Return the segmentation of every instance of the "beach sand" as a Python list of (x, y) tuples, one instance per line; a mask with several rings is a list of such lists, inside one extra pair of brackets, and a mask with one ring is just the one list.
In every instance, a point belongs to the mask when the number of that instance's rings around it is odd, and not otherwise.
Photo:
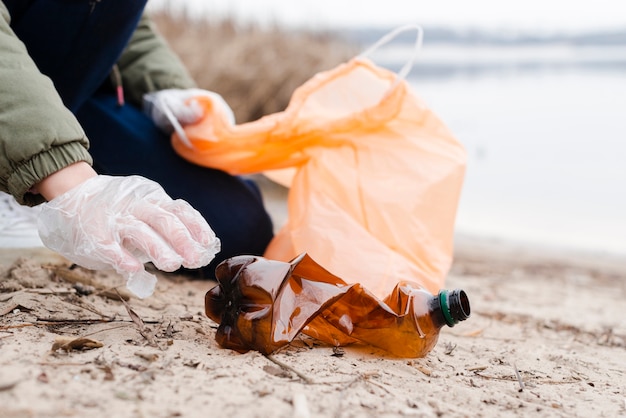
[[(109, 295), (98, 290), (123, 284), (115, 273), (69, 269), (67, 261), (44, 249), (0, 249), (0, 417), (233, 417), (511, 417), (626, 417), (626, 324), (623, 319), (626, 295), (626, 264), (618, 258), (520, 246), (512, 243), (457, 237), (455, 259), (445, 287), (465, 289), (470, 299), (472, 311), (469, 320), (442, 331), (437, 345), (425, 359), (396, 359), (367, 347), (347, 347), (339, 351), (303, 337), (268, 358), (256, 352), (241, 354), (219, 347), (214, 338), (217, 325), (204, 315), (204, 293), (215, 284), (209, 281), (196, 281), (177, 275), (160, 274), (155, 295), (143, 301), (132, 297), (124, 305), (116, 294)], [(284, 191), (264, 185), (268, 207), (277, 219), (284, 215)], [(72, 283), (72, 278), (81, 282), (91, 280), (91, 286)]]

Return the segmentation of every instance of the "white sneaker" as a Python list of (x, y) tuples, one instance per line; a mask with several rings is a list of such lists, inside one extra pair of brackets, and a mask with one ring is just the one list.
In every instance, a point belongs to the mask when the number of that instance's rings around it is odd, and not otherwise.
[(0, 248), (23, 248), (44, 247), (39, 236), (37, 224), (37, 219), (41, 208), (23, 206), (17, 203), (13, 196), (0, 191)]

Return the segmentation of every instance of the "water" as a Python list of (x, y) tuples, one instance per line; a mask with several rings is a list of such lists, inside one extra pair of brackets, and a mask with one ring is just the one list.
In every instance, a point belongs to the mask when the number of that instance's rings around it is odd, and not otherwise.
[[(464, 54), (451, 54), (449, 49), (434, 52), (419, 61), (408, 79), (415, 91), (442, 119), (468, 151), (468, 168), (457, 219), (457, 232), (543, 245), (626, 255), (626, 72), (624, 47), (619, 53), (586, 49), (584, 54), (562, 53), (563, 46), (538, 48), (535, 54), (515, 54), (515, 49), (507, 48), (508, 55), (501, 55), (502, 50), (483, 48), (478, 55), (466, 50)], [(409, 49), (402, 54), (396, 49), (394, 57), (410, 57)], [(386, 65), (398, 67), (398, 62), (387, 57)]]

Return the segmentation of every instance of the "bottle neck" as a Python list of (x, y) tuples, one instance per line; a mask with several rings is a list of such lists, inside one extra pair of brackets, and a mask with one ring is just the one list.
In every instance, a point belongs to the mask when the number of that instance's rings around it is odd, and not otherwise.
[(436, 295), (432, 297), (429, 303), (429, 311), (432, 319), (435, 325), (440, 328), (445, 325), (452, 327), (459, 322), (467, 319), (470, 315), (470, 307), (469, 300), (466, 294), (463, 290), (457, 289), (452, 291), (442, 290)]

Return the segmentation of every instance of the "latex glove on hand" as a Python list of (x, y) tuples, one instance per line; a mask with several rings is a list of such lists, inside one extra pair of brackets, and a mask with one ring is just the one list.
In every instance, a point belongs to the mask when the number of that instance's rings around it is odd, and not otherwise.
[(203, 107), (199, 104), (195, 98), (205, 97), (210, 99), (214, 105), (219, 106), (223, 109), (233, 125), (235, 120), (232, 110), (220, 95), (214, 92), (200, 89), (166, 89), (146, 94), (143, 97), (143, 110), (164, 133), (169, 134), (175, 132), (187, 146), (191, 147), (191, 144), (186, 135), (183, 128), (184, 126), (198, 122), (204, 115)]
[(126, 278), (128, 289), (142, 299), (153, 294), (157, 279), (145, 270), (144, 263), (151, 262), (160, 270), (171, 272), (181, 267), (198, 268), (207, 265), (220, 249), (220, 242), (204, 218), (184, 200), (172, 200), (159, 184), (139, 176), (117, 177), (100, 175), (91, 178), (44, 204), (38, 222), (39, 233), (44, 245), (66, 257), (70, 261), (89, 269), (113, 269)]

